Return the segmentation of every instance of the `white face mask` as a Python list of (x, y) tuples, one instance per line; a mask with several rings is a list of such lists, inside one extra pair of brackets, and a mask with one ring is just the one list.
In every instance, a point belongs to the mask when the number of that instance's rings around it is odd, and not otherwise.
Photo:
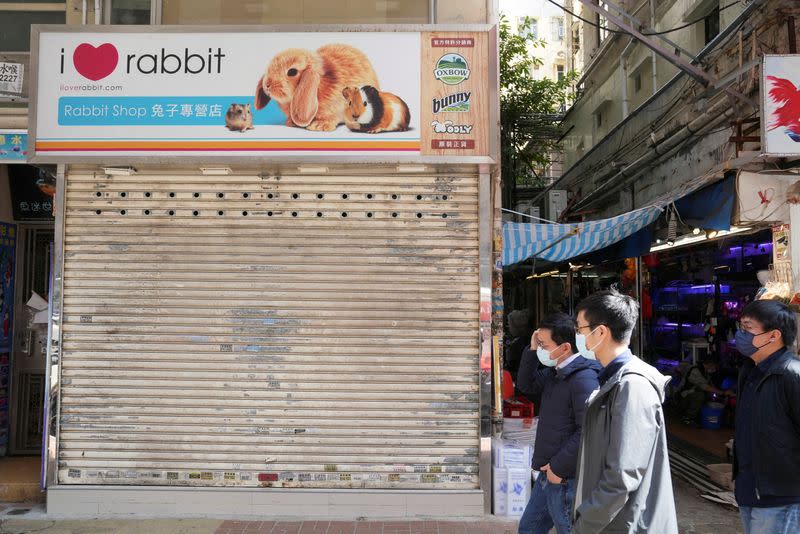
[[(588, 349), (586, 344), (586, 340), (587, 336), (582, 334), (576, 333), (576, 345), (580, 354), (585, 358), (591, 360), (597, 360), (596, 355), (594, 351), (600, 343), (599, 341), (592, 349)], [(598, 327), (597, 327), (588, 334), (590, 335), (596, 331)]]
[(550, 358), (552, 352), (547, 350), (540, 347), (538, 347), (536, 352), (539, 360), (541, 364), (547, 367), (553, 367), (557, 365), (557, 361)]

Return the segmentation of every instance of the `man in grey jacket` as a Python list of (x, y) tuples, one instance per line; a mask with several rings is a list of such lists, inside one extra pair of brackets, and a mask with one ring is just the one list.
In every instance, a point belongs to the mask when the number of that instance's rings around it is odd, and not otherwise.
[(664, 390), (669, 378), (631, 354), (628, 346), (632, 332), (638, 318), (638, 304), (631, 298), (614, 291), (601, 291), (583, 300), (577, 307), (576, 346), (584, 357), (598, 360), (603, 367), (599, 380), (600, 386), (587, 401), (578, 467), (573, 532), (593, 534), (603, 532), (677, 534), (678, 528), (669, 465), (663, 409)]

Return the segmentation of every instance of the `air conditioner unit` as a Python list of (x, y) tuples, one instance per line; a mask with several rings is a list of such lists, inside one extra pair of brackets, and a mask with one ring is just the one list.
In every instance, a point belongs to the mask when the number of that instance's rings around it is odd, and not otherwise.
[(552, 221), (557, 221), (561, 214), (567, 207), (568, 203), (567, 192), (566, 190), (552, 190), (547, 193), (547, 198), (545, 206), (545, 218)]

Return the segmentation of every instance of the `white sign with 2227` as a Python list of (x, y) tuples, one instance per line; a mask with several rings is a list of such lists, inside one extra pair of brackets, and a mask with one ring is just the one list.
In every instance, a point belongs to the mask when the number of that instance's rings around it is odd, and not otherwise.
[(23, 76), (24, 66), (21, 64), (0, 62), (0, 93), (22, 93), (23, 81)]

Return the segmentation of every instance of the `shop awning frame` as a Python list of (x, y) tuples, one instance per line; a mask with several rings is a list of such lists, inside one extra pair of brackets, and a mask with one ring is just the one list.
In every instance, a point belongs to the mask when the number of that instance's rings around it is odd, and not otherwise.
[(505, 223), (503, 227), (504, 246), (503, 251), (503, 265), (511, 265), (532, 257), (553, 262), (559, 262), (604, 248), (618, 242), (655, 221), (661, 214), (664, 208), (660, 206), (649, 206), (607, 219), (571, 224), (553, 224)]

